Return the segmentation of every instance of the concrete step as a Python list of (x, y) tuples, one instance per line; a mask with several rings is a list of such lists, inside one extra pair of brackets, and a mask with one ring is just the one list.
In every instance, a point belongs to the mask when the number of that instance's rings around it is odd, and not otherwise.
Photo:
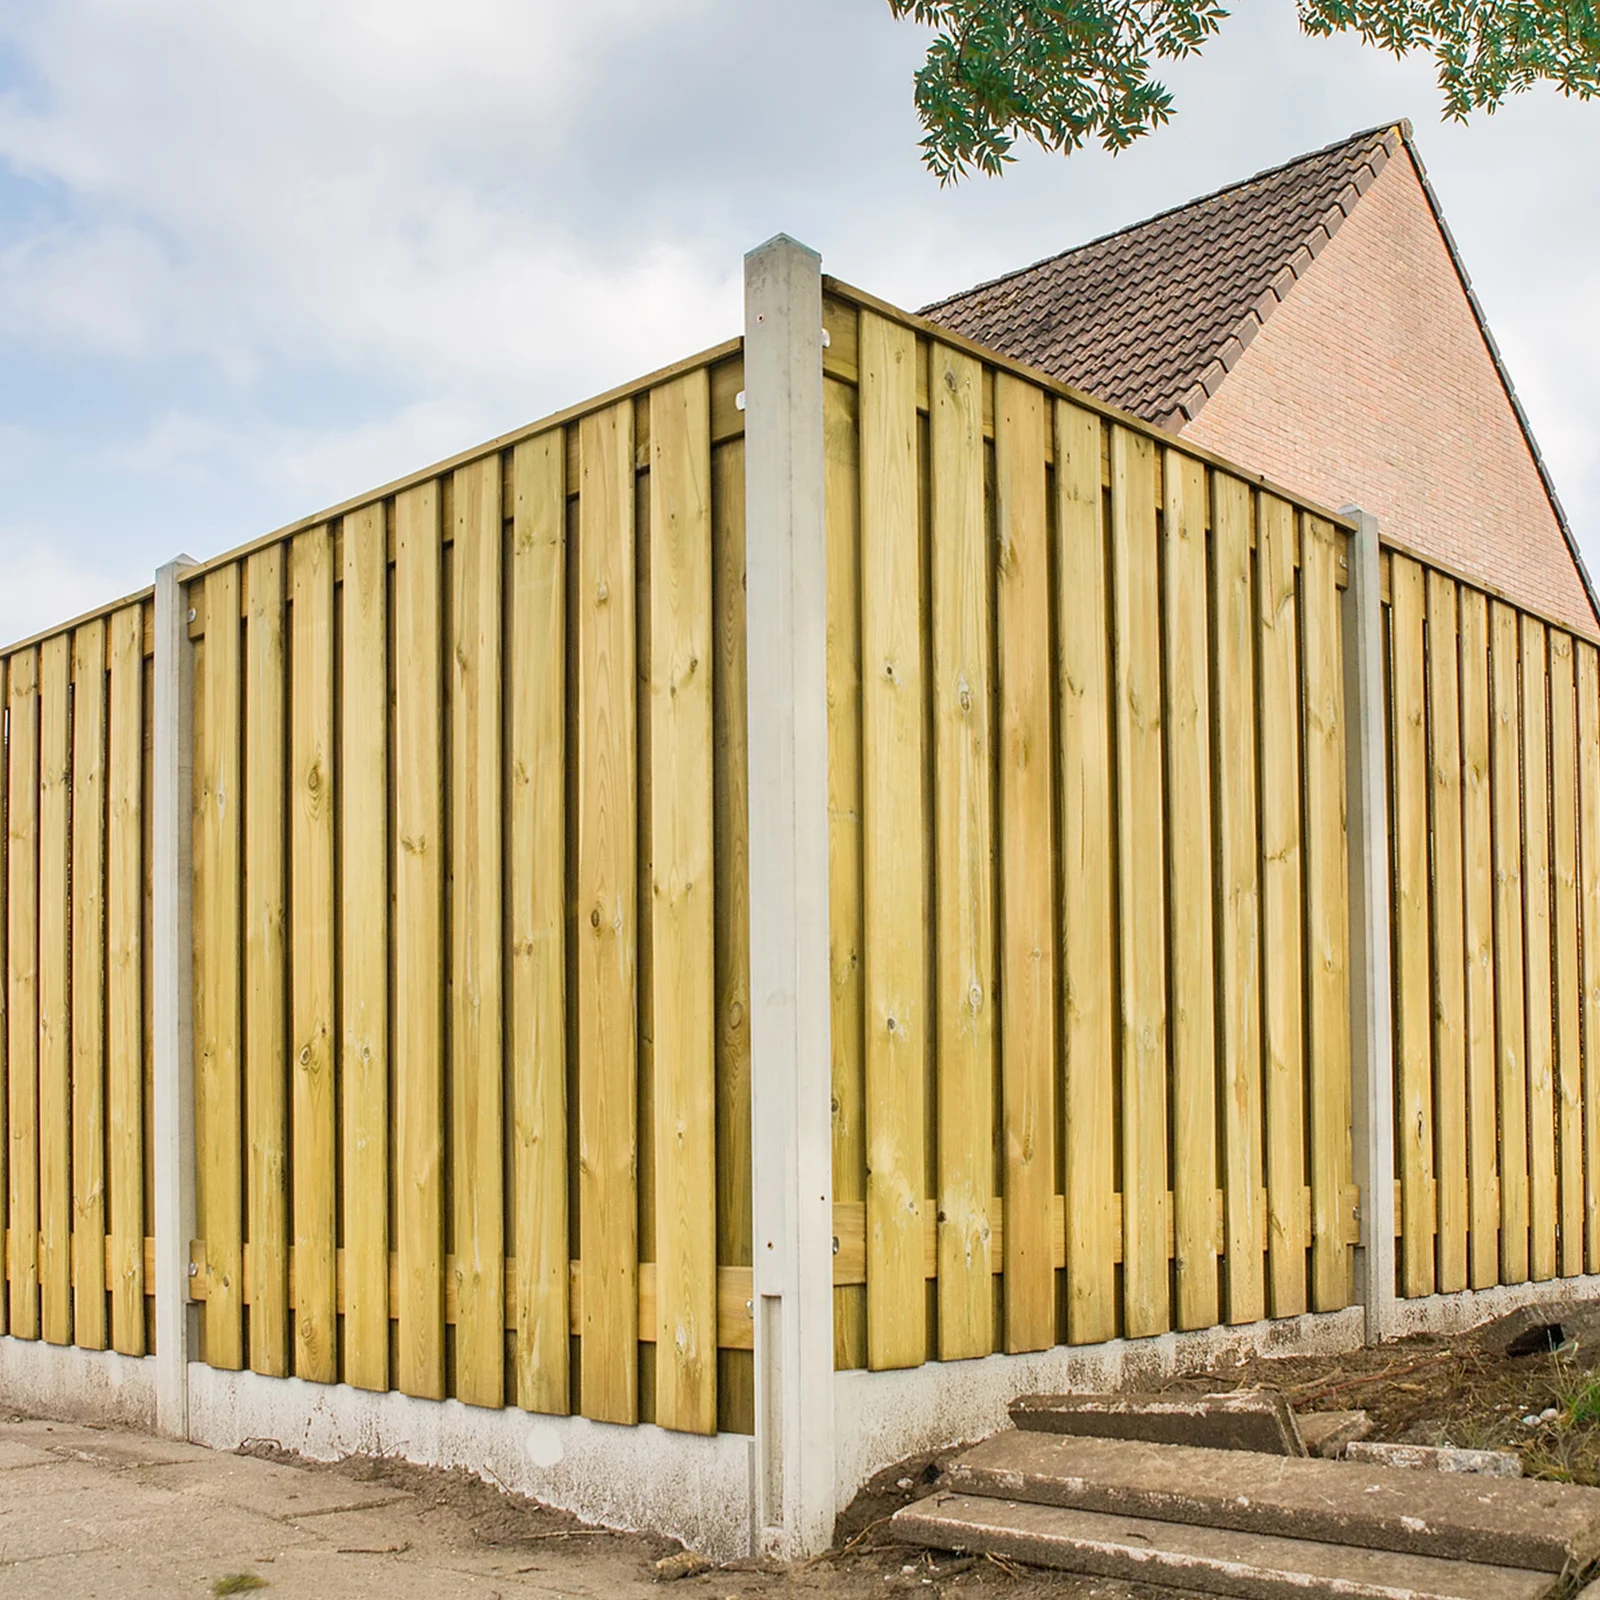
[(939, 1491), (895, 1514), (892, 1528), (908, 1542), (940, 1549), (1003, 1555), (1019, 1561), (1102, 1578), (1175, 1587), (1248, 1600), (1541, 1600), (1559, 1583), (1555, 1574), (1328, 1544), (1265, 1534), (1251, 1534)]
[(1012, 1403), (1009, 1413), (1016, 1428), (1039, 1432), (1260, 1452), (1300, 1458), (1308, 1453), (1290, 1405), (1274, 1390), (1243, 1390), (1216, 1394), (1075, 1393), (1021, 1397)]
[(1410, 1472), (1351, 1463), (1125, 1441), (1044, 1435), (1019, 1430), (1004, 1432), (959, 1454), (946, 1469), (946, 1486), (956, 1492), (1096, 1512), (1557, 1573), (1583, 1568), (1600, 1556), (1600, 1491), (1527, 1479), (1502, 1479)]

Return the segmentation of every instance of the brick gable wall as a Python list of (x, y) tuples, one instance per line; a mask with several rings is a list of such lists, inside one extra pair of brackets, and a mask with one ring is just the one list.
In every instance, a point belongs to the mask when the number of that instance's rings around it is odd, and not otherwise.
[(1335, 508), (1353, 501), (1375, 515), (1385, 533), (1590, 637), (1600, 631), (1548, 497), (1409, 155), (1389, 161), (1350, 216), (1273, 314), (1183, 435)]

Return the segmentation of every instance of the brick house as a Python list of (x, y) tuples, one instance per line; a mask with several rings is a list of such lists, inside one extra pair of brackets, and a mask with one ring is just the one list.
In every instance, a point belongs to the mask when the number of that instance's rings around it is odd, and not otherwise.
[(1574, 538), (1405, 123), (1381, 126), (931, 306), (925, 315), (1212, 450), (1255, 465), (1264, 475), (1333, 508), (1354, 501), (1377, 517), (1385, 535), (1586, 636), (1595, 637), (1600, 610)]

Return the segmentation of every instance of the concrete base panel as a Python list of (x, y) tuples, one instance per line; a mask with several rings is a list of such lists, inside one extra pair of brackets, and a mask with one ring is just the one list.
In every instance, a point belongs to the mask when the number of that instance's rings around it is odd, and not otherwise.
[(213, 1369), (193, 1362), (189, 1367), (190, 1438), (197, 1443), (229, 1451), (250, 1440), (266, 1440), (315, 1460), (331, 1460), (354, 1454), (395, 1456), (423, 1466), (467, 1469), (489, 1482), (606, 1527), (661, 1532), (719, 1561), (747, 1555), (752, 1547), (752, 1441), (744, 1435), (697, 1436), (647, 1426), (621, 1427), (574, 1417), (553, 1417), (444, 1402)]
[(1600, 1298), (1600, 1275), (1585, 1275), (1429, 1296), (1415, 1299), (1396, 1299), (1385, 1307), (1383, 1338), (1389, 1341), (1417, 1334), (1448, 1334), (1462, 1332), (1525, 1307)]
[(1193, 1367), (1263, 1355), (1333, 1355), (1361, 1347), (1366, 1322), (1360, 1306), (1337, 1312), (1086, 1346), (1066, 1346), (1027, 1355), (1004, 1355), (883, 1372), (852, 1371), (839, 1373), (835, 1384), (836, 1502), (840, 1511), (875, 1473), (909, 1455), (981, 1439), (1007, 1426), (1009, 1404), (1022, 1394), (1119, 1389), (1166, 1378)]
[(154, 1430), (156, 1415), (156, 1380), (154, 1359), (0, 1336), (0, 1403), (17, 1412), (97, 1425), (118, 1425)]

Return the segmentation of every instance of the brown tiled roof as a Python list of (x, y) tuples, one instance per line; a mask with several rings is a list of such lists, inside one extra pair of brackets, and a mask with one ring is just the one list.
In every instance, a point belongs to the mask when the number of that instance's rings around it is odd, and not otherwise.
[(1159, 425), (1179, 428), (1199, 410), (1279, 301), (1334, 233), (1388, 159), (1401, 149), (1401, 129), (1388, 123), (1127, 228), (929, 306), (924, 315), (952, 329)]

